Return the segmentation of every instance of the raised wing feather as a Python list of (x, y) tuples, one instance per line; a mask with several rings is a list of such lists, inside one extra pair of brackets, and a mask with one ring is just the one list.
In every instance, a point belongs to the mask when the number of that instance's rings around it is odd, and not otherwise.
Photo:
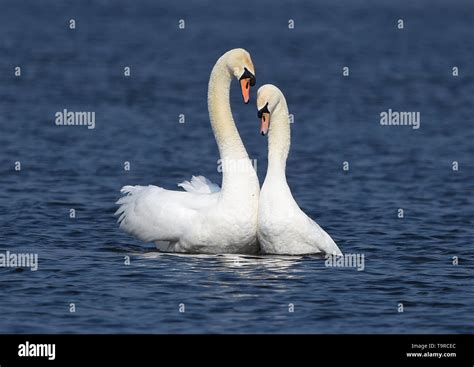
[(208, 194), (218, 192), (220, 191), (220, 187), (216, 184), (213, 183), (204, 176), (192, 176), (191, 181), (183, 181), (177, 185), (181, 187), (188, 192), (192, 193), (201, 194)]
[(156, 186), (124, 186), (120, 192), (126, 196), (121, 197), (117, 202), (120, 206), (115, 214), (119, 216), (118, 221), (122, 230), (137, 237), (145, 242), (158, 241), (176, 242), (186, 234), (186, 232), (202, 217), (198, 214), (204, 209), (216, 203), (219, 195), (216, 191), (209, 193), (204, 193), (206, 185), (209, 191), (219, 187), (201, 176), (202, 179), (193, 178), (189, 184), (187, 192), (167, 190)]

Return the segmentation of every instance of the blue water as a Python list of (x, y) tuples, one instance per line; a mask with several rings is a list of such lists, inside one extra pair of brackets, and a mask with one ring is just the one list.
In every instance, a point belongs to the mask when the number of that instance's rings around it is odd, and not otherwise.
[[(0, 268), (0, 333), (302, 332), (307, 333), (472, 333), (474, 324), (473, 250), (474, 112), (472, 100), (474, 93), (474, 3), (470, 1), (297, 1), (276, 3), (272, 1), (202, 1), (194, 3), (183, 1), (0, 1), (0, 251), (33, 252), (39, 255), (39, 270)], [(270, 82), (282, 88), (295, 119), (287, 175), (293, 194), (302, 208), (329, 232), (344, 252), (365, 254), (365, 270), (326, 267), (323, 258), (311, 257), (192, 256), (156, 253), (153, 245), (143, 243), (119, 231), (113, 215), (121, 186), (128, 184), (156, 184), (170, 189), (193, 174), (202, 174), (220, 184), (216, 164), (218, 153), (208, 120), (206, 97), (207, 81), (214, 62), (224, 51), (239, 46), (250, 50), (256, 68), (257, 86)], [(243, 105), (237, 84), (233, 83), (231, 103), (239, 130), (251, 157), (256, 160), (261, 183), (266, 171), (266, 138), (261, 137), (254, 103), (256, 88), (250, 105)], [(58, 127), (53, 123), (56, 110), (96, 112), (96, 128)], [(389, 110), (421, 112), (421, 127), (382, 127), (379, 122), (379, 113)], [(22, 66), (22, 77), (13, 77), (14, 66)], [(131, 78), (122, 76), (125, 66), (131, 66)], [(343, 66), (350, 66), (350, 77), (342, 77)], [(398, 18), (404, 19), (404, 30), (395, 28)], [(70, 18), (76, 19), (76, 30), (68, 29)], [(185, 19), (185, 30), (178, 29), (178, 19)], [(452, 77), (452, 66), (459, 67), (459, 77)], [(187, 116), (185, 124), (178, 124), (179, 113)], [(288, 30), (289, 18), (295, 21), (295, 29)], [(76, 209), (76, 219), (69, 218), (70, 208)], [(404, 219), (397, 218), (398, 208), (404, 209)], [(124, 161), (130, 161), (131, 171), (124, 171)], [(459, 163), (459, 171), (452, 171), (452, 161)], [(15, 161), (21, 162), (21, 171), (14, 171)], [(350, 163), (349, 171), (342, 170), (344, 160)]]

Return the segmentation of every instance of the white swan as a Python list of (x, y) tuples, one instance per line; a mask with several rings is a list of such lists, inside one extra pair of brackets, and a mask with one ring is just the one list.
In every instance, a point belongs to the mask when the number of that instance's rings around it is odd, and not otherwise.
[(255, 85), (254, 67), (248, 52), (242, 49), (230, 50), (219, 58), (211, 72), (208, 89), (208, 106), (212, 128), (217, 142), (222, 163), (222, 189), (202, 176), (193, 177), (191, 181), (179, 184), (185, 191), (173, 191), (154, 186), (124, 186), (121, 191), (125, 195), (116, 202), (121, 205), (115, 214), (119, 216), (120, 228), (146, 242), (155, 242), (160, 250), (175, 252), (208, 253), (254, 253), (258, 251), (256, 238), (259, 186), (258, 179), (234, 122), (231, 111), (229, 98), (231, 81), (234, 76), (240, 80), (244, 102), (248, 104), (250, 85)]
[(259, 201), (258, 226), (257, 235), (263, 253), (295, 255), (321, 253), (333, 255), (342, 255), (341, 251), (329, 235), (315, 222), (308, 217), (299, 207), (295, 201), (286, 180), (285, 168), (290, 145), (290, 129), (288, 109), (285, 98), (280, 90), (272, 85), (265, 85), (258, 89), (257, 103), (258, 115), (261, 120), (261, 135), (269, 133), (268, 140), (268, 167), (264, 183), (261, 190)]

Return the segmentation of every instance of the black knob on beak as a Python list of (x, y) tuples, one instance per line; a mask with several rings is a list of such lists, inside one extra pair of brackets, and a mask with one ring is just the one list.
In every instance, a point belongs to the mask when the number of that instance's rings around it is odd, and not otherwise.
[(250, 86), (254, 87), (256, 83), (256, 79), (254, 75), (246, 68), (244, 68), (244, 72), (240, 78), (240, 80), (245, 79), (249, 79), (250, 83)]

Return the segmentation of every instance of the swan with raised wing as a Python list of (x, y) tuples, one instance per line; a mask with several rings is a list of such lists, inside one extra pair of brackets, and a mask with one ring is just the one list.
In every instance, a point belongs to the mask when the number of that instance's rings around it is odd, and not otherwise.
[(117, 202), (120, 206), (116, 213), (119, 217), (120, 228), (146, 242), (154, 242), (161, 251), (200, 253), (254, 253), (258, 251), (256, 236), (259, 189), (258, 179), (236, 127), (231, 111), (229, 97), (232, 78), (238, 78), (241, 87), (244, 102), (248, 103), (250, 96), (250, 86), (255, 85), (255, 70), (249, 53), (243, 49), (233, 49), (221, 56), (216, 63), (211, 72), (208, 88), (208, 106), (211, 124), (218, 147), (222, 164), (222, 189), (202, 176), (192, 177), (190, 182), (186, 181), (180, 184), (185, 191), (174, 191), (155, 186), (124, 186), (121, 191), (124, 195)]

